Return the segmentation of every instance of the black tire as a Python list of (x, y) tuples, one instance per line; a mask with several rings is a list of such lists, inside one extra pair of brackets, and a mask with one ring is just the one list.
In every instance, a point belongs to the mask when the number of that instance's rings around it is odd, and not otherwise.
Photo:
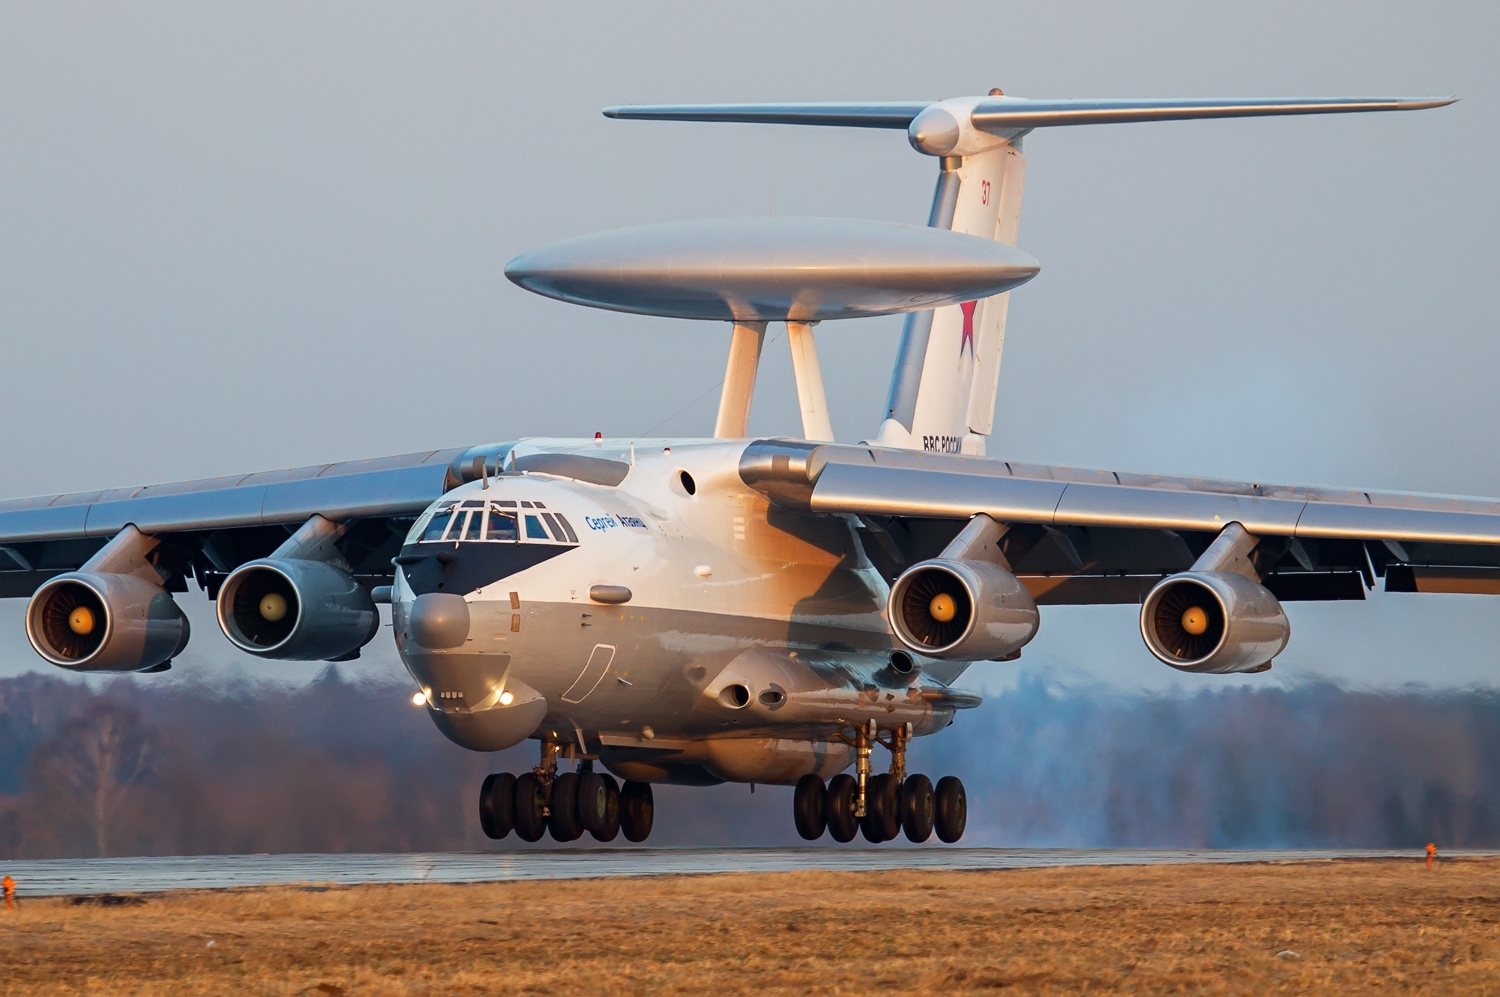
[(646, 840), (650, 833), (654, 822), (654, 803), (652, 790), (649, 783), (633, 781), (626, 781), (620, 792), (620, 826), (627, 840), (638, 843)]
[(797, 830), (802, 839), (817, 840), (824, 834), (827, 824), (825, 809), (825, 783), (819, 775), (810, 773), (800, 778), (794, 792), (794, 817)]
[(514, 793), (516, 777), (509, 773), (495, 773), (486, 777), (480, 790), (479, 811), (481, 828), (487, 837), (498, 840), (507, 836), (514, 827)]
[(855, 815), (855, 808), (858, 789), (857, 779), (846, 773), (841, 773), (830, 780), (825, 796), (825, 813), (828, 832), (835, 841), (846, 843), (853, 840), (859, 829), (859, 822)]
[(546, 813), (548, 793), (533, 773), (527, 772), (518, 777), (514, 789), (514, 830), (521, 839), (528, 842), (539, 841), (546, 831), (547, 822)]
[(903, 785), (901, 797), (901, 818), (902, 828), (908, 840), (919, 843), (928, 840), (933, 832), (936, 812), (935, 793), (930, 779), (924, 775), (916, 774), (908, 777)]
[(566, 772), (556, 775), (553, 781), (548, 822), (551, 837), (560, 842), (569, 842), (577, 839), (583, 832), (578, 813), (578, 790), (579, 776), (573, 772)]
[(888, 772), (871, 776), (867, 782), (866, 797), (866, 815), (861, 821), (861, 830), (865, 838), (872, 843), (879, 843), (893, 839), (900, 830), (899, 811), (899, 787)]
[(956, 777), (949, 776), (941, 778), (935, 789), (935, 829), (940, 840), (946, 843), (954, 843), (961, 839), (966, 826), (967, 814), (966, 794), (962, 782)]
[(602, 774), (590, 772), (579, 777), (576, 790), (578, 823), (584, 831), (588, 832), (597, 839), (604, 827), (608, 817), (608, 791)]
[(600, 830), (590, 832), (596, 839), (602, 842), (613, 841), (619, 833), (621, 825), (620, 793), (619, 788), (614, 778), (606, 774), (600, 776), (604, 783), (607, 795), (605, 823)]

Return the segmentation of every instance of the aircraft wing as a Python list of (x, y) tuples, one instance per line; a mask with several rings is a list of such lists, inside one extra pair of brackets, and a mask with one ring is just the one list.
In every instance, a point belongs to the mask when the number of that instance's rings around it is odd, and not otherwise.
[(165, 585), (169, 591), (186, 591), (186, 578), (193, 575), (212, 595), (228, 572), (250, 560), (266, 556), (314, 514), (351, 524), (340, 545), (357, 578), (366, 588), (391, 582), (391, 563), (411, 522), (445, 491), (481, 474), (479, 460), (491, 475), (511, 445), (431, 451), (382, 458), (139, 487), (0, 501), (0, 598), (29, 596), (48, 578), (77, 569), (128, 524), (163, 539), (175, 572)]
[(1281, 600), (1361, 599), (1380, 579), (1387, 591), (1500, 593), (1500, 501), (1249, 483), (1030, 465), (971, 456), (769, 440), (748, 447), (741, 464), (741, 478), (784, 509), (857, 515), (871, 560), (892, 579), (906, 566), (937, 555), (969, 518), (982, 512), (1012, 527), (1002, 546), (1013, 569), (1041, 604), (1137, 603), (1165, 575), (1187, 570), (1227, 524), (1237, 522), (1281, 553), (1263, 584)]

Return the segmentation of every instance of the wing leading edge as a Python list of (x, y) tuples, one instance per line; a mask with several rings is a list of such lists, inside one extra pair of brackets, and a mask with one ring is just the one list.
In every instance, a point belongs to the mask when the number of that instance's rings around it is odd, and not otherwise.
[(983, 458), (783, 441), (761, 441), (746, 449), (740, 477), (779, 505), (808, 512), (859, 515), (875, 551), (888, 554), (887, 575), (940, 550), (964, 521), (979, 513), (1019, 526), (1012, 566), (1042, 602), (1136, 602), (1165, 574), (1187, 570), (1224, 527), (1234, 522), (1275, 544), (1277, 560), (1265, 583), (1281, 599), (1359, 598), (1382, 577), (1387, 591), (1500, 592), (1500, 501), (1271, 485), (1018, 464)]
[(392, 572), (389, 560), (411, 520), (451, 487), (479, 476), (479, 461), (493, 475), (513, 445), (502, 445), (436, 451), (148, 486), (0, 501), (0, 598), (27, 597), (49, 578), (78, 568), (128, 525), (163, 538), (165, 556), (173, 568), (168, 591), (185, 591), (187, 578), (194, 577), (213, 593), (219, 580), (239, 564), (268, 554), (286, 540), (288, 533), (316, 515), (350, 524), (341, 546), (358, 579), (368, 586), (387, 583)]

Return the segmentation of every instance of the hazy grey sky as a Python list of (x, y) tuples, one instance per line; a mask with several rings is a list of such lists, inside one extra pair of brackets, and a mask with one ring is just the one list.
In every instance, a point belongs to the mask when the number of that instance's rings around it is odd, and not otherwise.
[[(1413, 114), (1060, 129), (1031, 135), (1020, 244), (1042, 262), (1042, 274), (1013, 297), (992, 453), (1020, 460), (1267, 480), (1500, 495), (1500, 351), (1494, 343), (1500, 71), (1492, 54), (1500, 17), (1492, 5), (849, 4), (759, 3), (743, 5), (0, 4), (0, 340), (5, 346), (0, 496), (187, 478), (537, 435), (709, 434), (727, 345), (723, 327), (593, 312), (530, 296), (503, 280), (504, 262), (530, 247), (589, 231), (668, 219), (760, 214), (775, 213), (924, 221), (935, 167), (898, 133), (606, 121), (602, 105), (645, 101), (926, 99), (987, 91), (1042, 97), (1459, 94), (1458, 106)], [(1462, 683), (1500, 680), (1500, 599), (1378, 596), (1364, 605), (1292, 606), (1293, 641), (1271, 676)], [(1178, 682), (1142, 648), (1131, 607), (1050, 611), (1024, 662), (1139, 686)], [(853, 441), (876, 431), (900, 321), (870, 320), (820, 326), (819, 343), (838, 438)], [(768, 351), (751, 427), (757, 433), (796, 433), (796, 404), (783, 336)], [(23, 639), (19, 602), (0, 605), (0, 672), (41, 666)], [(194, 593), (192, 662), (237, 660)], [(384, 641), (368, 667), (397, 668)]]

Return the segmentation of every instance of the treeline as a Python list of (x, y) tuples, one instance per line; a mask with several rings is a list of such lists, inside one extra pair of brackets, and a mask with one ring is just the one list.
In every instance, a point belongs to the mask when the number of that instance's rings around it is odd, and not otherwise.
[[(1323, 685), (1259, 691), (1244, 685), (1187, 697), (1061, 689), (1034, 677), (961, 716), (952, 728), (913, 746), (911, 770), (963, 776), (971, 797), (968, 844), (1031, 846), (1338, 847), (1500, 847), (1500, 698), (1493, 693), (1353, 692)], [(97, 688), (37, 674), (0, 681), (0, 857), (445, 850), (521, 847), (515, 840), (491, 843), (478, 830), (474, 797), (485, 772), (522, 770), (535, 762), (533, 744), (496, 755), (475, 755), (446, 742), (401, 686), (352, 682), (334, 668), (298, 690), (252, 682), (221, 688), (131, 677)], [(655, 845), (797, 845), (786, 787), (725, 786), (706, 789), (659, 787)]]
[(975, 843), (1093, 847), (1419, 848), (1430, 840), (1446, 847), (1500, 847), (1500, 696), (1491, 690), (1448, 693), (1417, 690), (1384, 693), (1348, 691), (1327, 684), (1257, 690), (1247, 685), (1188, 696), (1116, 695), (1098, 691), (1059, 691), (1034, 678), (955, 723), (963, 750), (953, 752), (957, 772), (969, 783)]

